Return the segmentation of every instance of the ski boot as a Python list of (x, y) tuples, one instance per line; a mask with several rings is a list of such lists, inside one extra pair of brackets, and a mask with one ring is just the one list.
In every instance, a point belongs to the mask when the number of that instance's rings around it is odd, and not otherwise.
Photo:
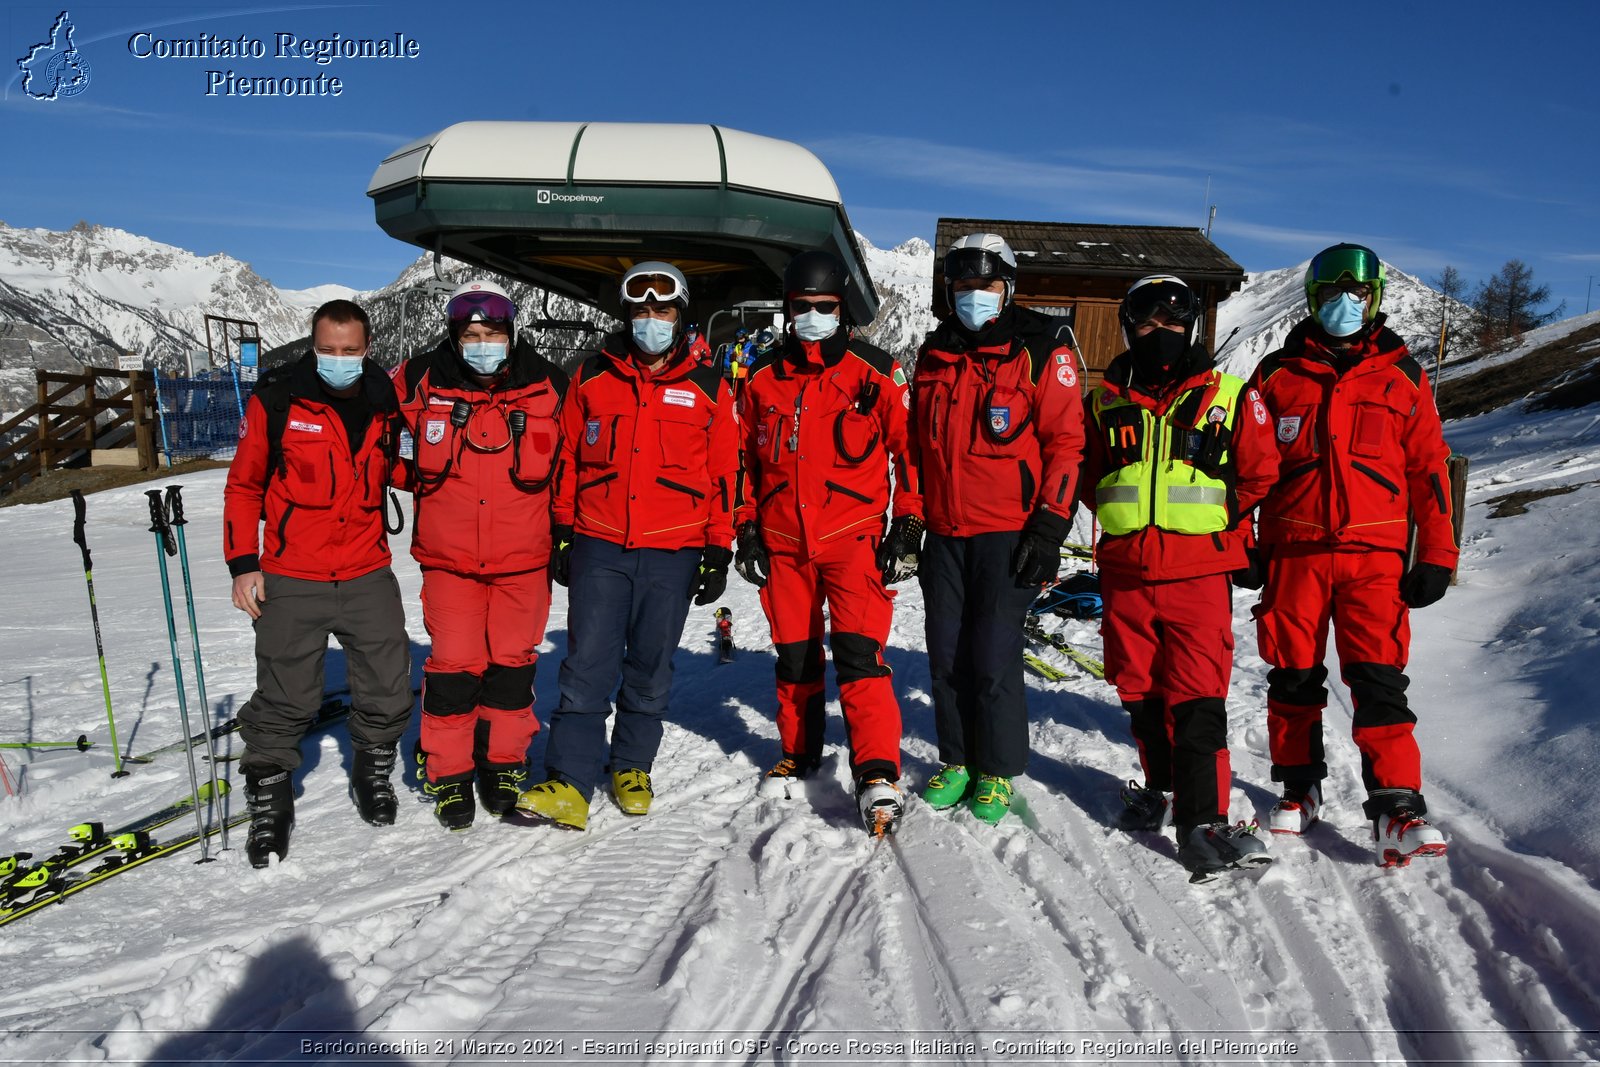
[(524, 815), (568, 829), (586, 831), (589, 803), (577, 789), (569, 783), (558, 779), (550, 779), (520, 794), (515, 809)]
[(904, 810), (904, 793), (896, 784), (883, 777), (870, 777), (860, 781), (857, 786), (857, 803), (867, 832), (872, 836), (878, 838), (893, 834), (897, 831)]
[(1322, 796), (1320, 785), (1313, 783), (1303, 789), (1286, 787), (1283, 794), (1269, 813), (1268, 829), (1275, 834), (1297, 836), (1303, 834), (1319, 820), (1322, 803)]
[(294, 797), (289, 771), (282, 771), (262, 778), (246, 774), (246, 795), (251, 821), (247, 837), (246, 852), (252, 867), (260, 869), (269, 866), (271, 856), (276, 855), (281, 863), (286, 858), (294, 822)]
[(1116, 820), (1117, 828), (1126, 832), (1159, 831), (1165, 823), (1169, 809), (1169, 798), (1164, 791), (1141, 786), (1131, 779), (1121, 790), (1120, 796), (1125, 807)]
[(801, 794), (801, 782), (818, 769), (820, 761), (806, 759), (785, 754), (776, 765), (764, 775), (758, 788), (759, 797), (770, 799), (794, 799)]
[(397, 758), (396, 747), (390, 746), (359, 748), (355, 750), (351, 772), (350, 793), (362, 819), (372, 826), (392, 826), (396, 818), (398, 803), (395, 791), (390, 780)]
[(998, 824), (1010, 810), (1013, 793), (1012, 781), (1009, 777), (985, 775), (978, 779), (969, 803), (970, 809), (978, 819), (991, 825)]
[(648, 814), (653, 798), (653, 789), (649, 774), (641, 769), (631, 768), (612, 773), (611, 780), (613, 797), (624, 814), (635, 816), (642, 816)]
[(1178, 829), (1178, 860), (1191, 874), (1191, 883), (1198, 884), (1213, 881), (1219, 872), (1228, 869), (1248, 869), (1272, 862), (1266, 844), (1256, 834), (1256, 826), (1240, 822), (1230, 826), (1225, 820)]
[(1409, 865), (1411, 859), (1446, 855), (1448, 847), (1442, 832), (1420, 816), (1409, 806), (1397, 806), (1374, 821), (1374, 836), (1376, 841), (1377, 865), (1383, 867), (1401, 867)]
[(473, 772), (467, 772), (462, 774), (452, 775), (435, 782), (424, 779), (423, 792), (434, 801), (434, 813), (443, 828), (452, 831), (465, 831), (472, 826), (475, 816), (475, 809), (472, 786)]
[(528, 771), (525, 763), (509, 764), (480, 764), (476, 771), (476, 781), (479, 799), (484, 810), (492, 817), (500, 818), (515, 807), (517, 799), (526, 787)]
[(972, 791), (973, 779), (967, 767), (963, 765), (945, 765), (929, 779), (922, 793), (923, 800), (934, 810), (944, 810), (955, 806), (968, 797)]

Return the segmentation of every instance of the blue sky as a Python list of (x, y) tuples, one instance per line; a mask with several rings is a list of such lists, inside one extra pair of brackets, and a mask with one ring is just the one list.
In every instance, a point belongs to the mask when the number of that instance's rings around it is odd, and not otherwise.
[[(90, 84), (70, 101), (27, 99), (14, 62), (47, 35), (62, 6), (13, 1), (4, 14), (6, 166), (0, 180), (0, 218), (10, 225), (64, 229), (85, 218), (207, 254), (225, 250), (284, 288), (338, 282), (366, 289), (388, 283), (416, 252), (379, 232), (364, 190), (375, 165), (394, 146), (466, 119), (710, 122), (806, 144), (832, 169), (855, 226), (880, 246), (931, 233), (940, 215), (1204, 226), (1208, 177), (1218, 213), (1213, 239), (1250, 271), (1292, 265), (1338, 239), (1368, 242), (1386, 259), (1427, 279), (1451, 263), (1476, 282), (1513, 256), (1526, 260), (1574, 314), (1583, 310), (1590, 276), (1600, 274), (1600, 87), (1593, 78), (1600, 6), (1589, 2), (1412, 4), (1096, 3), (775, 5), (725, 2), (270, 4), (70, 4), (77, 48), (90, 67)], [(420, 47), (417, 59), (312, 61), (272, 57), (275, 33), (307, 38), (408, 36)], [(345, 83), (339, 98), (207, 97), (207, 69), (254, 75), (332, 75)], [(262, 38), (266, 59), (136, 58), (129, 39), (142, 31), (156, 38)]]

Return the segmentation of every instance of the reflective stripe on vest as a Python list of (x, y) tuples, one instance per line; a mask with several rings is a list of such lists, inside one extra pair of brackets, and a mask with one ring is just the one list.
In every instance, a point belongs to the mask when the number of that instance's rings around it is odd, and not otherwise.
[[(1101, 527), (1110, 535), (1128, 534), (1150, 526), (1177, 533), (1202, 534), (1224, 531), (1231, 522), (1228, 482), (1201, 472), (1183, 456), (1173, 456), (1174, 437), (1181, 434), (1186, 441), (1189, 429), (1172, 426), (1171, 412), (1182, 410), (1192, 394), (1211, 392), (1206, 412), (1220, 406), (1227, 412), (1221, 426), (1231, 434), (1244, 381), (1234, 376), (1218, 373), (1215, 378), (1176, 397), (1162, 417), (1124, 398), (1113, 396), (1102, 387), (1095, 390), (1093, 404), (1094, 432), (1105, 434), (1104, 413), (1118, 408), (1136, 411), (1141, 421), (1142, 454), (1139, 459), (1109, 471), (1096, 485), (1096, 510)], [(1219, 456), (1217, 469), (1232, 465), (1231, 449)], [(1192, 431), (1203, 431), (1209, 421), (1197, 412), (1199, 421)]]

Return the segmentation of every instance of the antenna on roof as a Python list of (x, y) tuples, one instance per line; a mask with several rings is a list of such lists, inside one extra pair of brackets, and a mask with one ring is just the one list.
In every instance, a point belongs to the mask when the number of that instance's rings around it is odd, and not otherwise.
[[(1203, 209), (1210, 207), (1210, 192), (1212, 177), (1208, 175), (1206, 181), (1205, 192), (1202, 204)], [(1209, 231), (1209, 223), (1208, 225), (1208, 233)]]
[(1216, 205), (1211, 205), (1209, 209), (1207, 224), (1204, 233), (1205, 237), (1209, 239), (1215, 219), (1217, 211)]

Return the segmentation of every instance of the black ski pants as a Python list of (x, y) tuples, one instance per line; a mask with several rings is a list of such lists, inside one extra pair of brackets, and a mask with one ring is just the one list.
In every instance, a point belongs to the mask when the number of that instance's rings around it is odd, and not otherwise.
[(301, 761), (300, 742), (322, 703), (325, 657), (329, 635), (337, 638), (345, 654), (351, 695), (350, 738), (356, 748), (394, 745), (409, 724), (413, 703), (410, 681), (409, 645), (399, 587), (391, 569), (387, 566), (346, 581), (313, 581), (265, 573), (265, 597), (260, 618), (254, 621), (258, 673), (257, 690), (239, 713), (246, 752), (241, 765), (247, 777), (260, 777), (297, 769)]
[(1028, 717), (1023, 676), (1024, 628), (1027, 611), (1039, 591), (1036, 586), (1019, 587), (1011, 571), (1011, 558), (1019, 540), (1019, 530), (967, 537), (946, 537), (928, 531), (918, 572), (924, 597), (926, 638), (940, 758), (943, 763), (968, 765), (975, 774), (1015, 777), (1025, 771), (1029, 754)]

